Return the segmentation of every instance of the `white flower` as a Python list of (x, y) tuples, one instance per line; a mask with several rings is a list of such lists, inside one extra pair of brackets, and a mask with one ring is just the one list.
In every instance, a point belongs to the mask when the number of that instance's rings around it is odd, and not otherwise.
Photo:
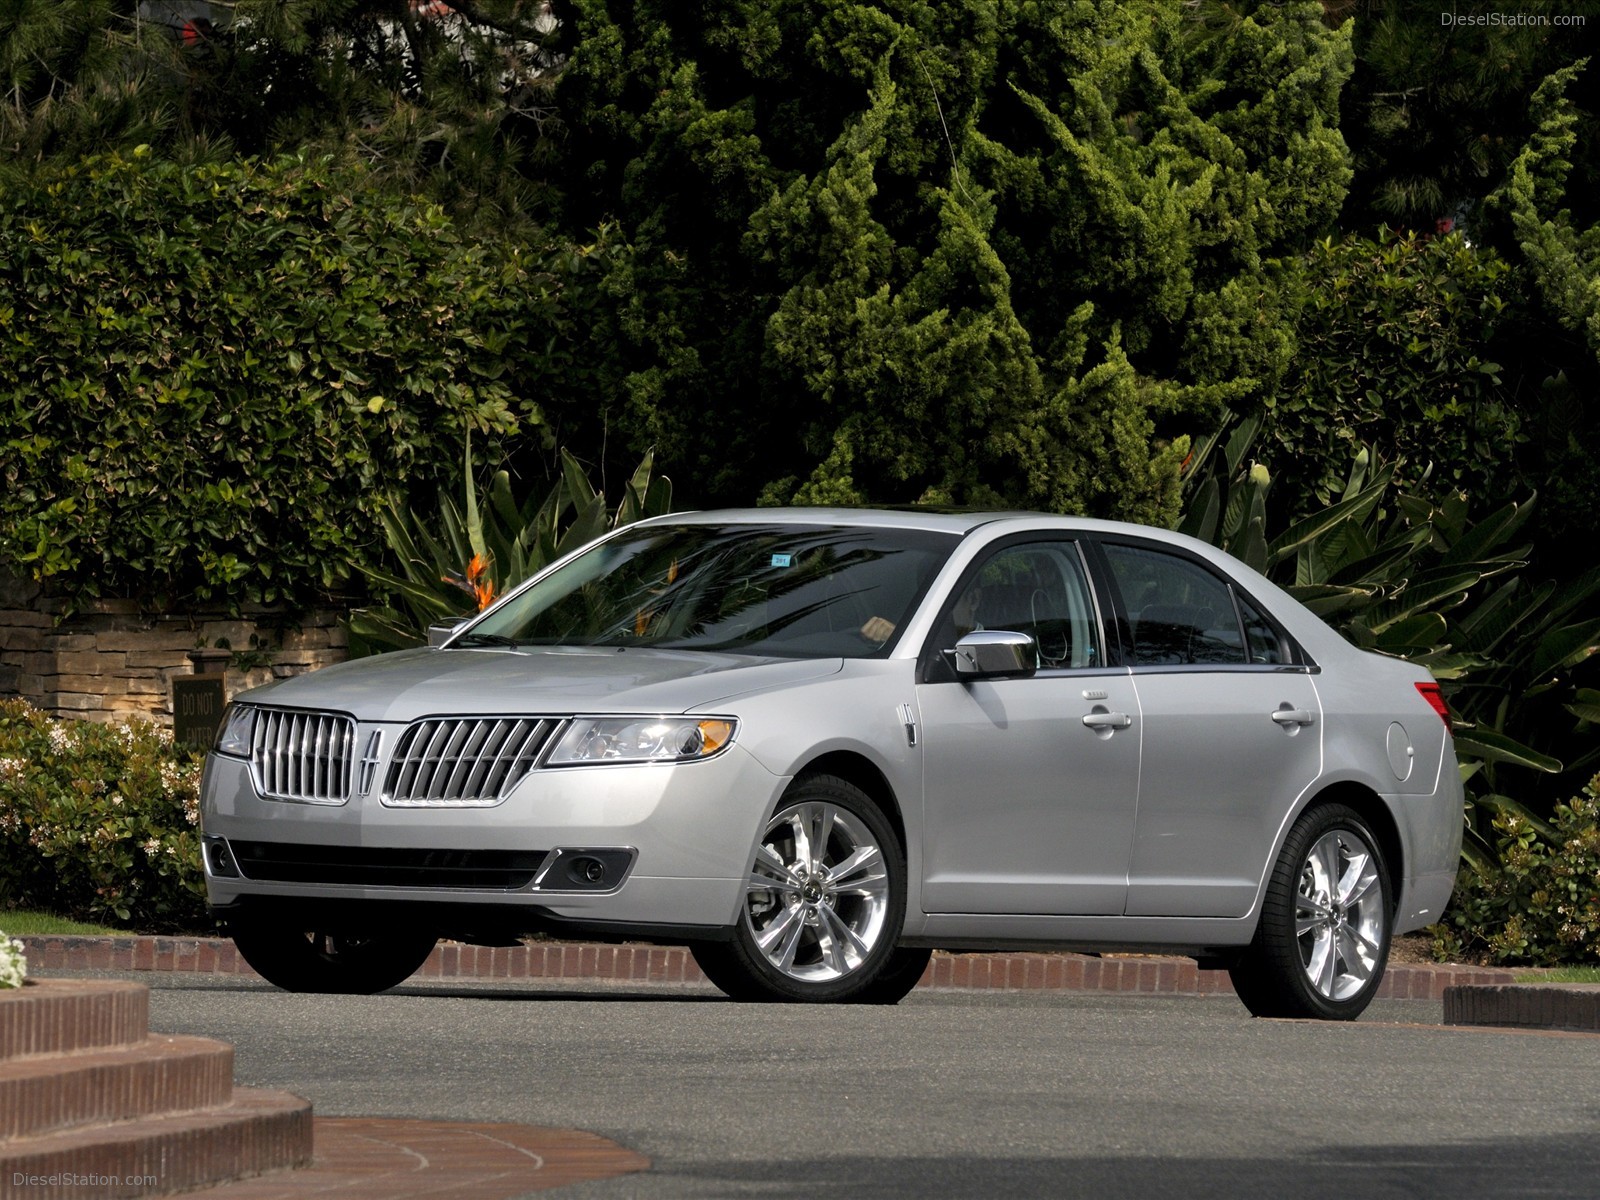
[(161, 842), (157, 839), (152, 837), (146, 840), (142, 846), (147, 855), (156, 855), (161, 849)]
[(0, 989), (21, 987), (26, 975), (26, 961), (23, 944), (19, 941), (8, 937), (0, 931)]

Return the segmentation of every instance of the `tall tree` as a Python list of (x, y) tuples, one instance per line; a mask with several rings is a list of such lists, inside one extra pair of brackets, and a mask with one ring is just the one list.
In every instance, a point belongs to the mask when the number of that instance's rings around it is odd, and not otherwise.
[(1222, 35), (1193, 38), (1187, 6), (1172, 0), (1067, 3), (769, 2), (698, 7), (617, 0), (577, 0), (560, 11), (573, 48), (555, 97), (569, 135), (562, 144), (560, 218), (570, 230), (615, 215), (637, 252), (616, 284), (625, 312), (624, 393), (609, 416), (660, 450), (706, 499), (745, 499), (768, 482), (767, 497), (1021, 503), (1164, 520), (1174, 516), (1181, 432), (1205, 421), (1217, 401), (1257, 390), (1285, 356), (1282, 331), (1259, 311), (1263, 259), (1307, 246), (1337, 213), (1349, 172), (1336, 124), (1338, 91), (1351, 66), (1348, 31), (1327, 29), (1317, 4), (1266, 6)]

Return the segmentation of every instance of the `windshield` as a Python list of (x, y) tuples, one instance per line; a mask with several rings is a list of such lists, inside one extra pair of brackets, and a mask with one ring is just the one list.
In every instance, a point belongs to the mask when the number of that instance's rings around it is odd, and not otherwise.
[(453, 646), (508, 645), (648, 646), (794, 657), (870, 657), (885, 654), (958, 539), (952, 534), (900, 529), (747, 524), (725, 526), (686, 524), (641, 526), (601, 543), (508, 601), (455, 641)]

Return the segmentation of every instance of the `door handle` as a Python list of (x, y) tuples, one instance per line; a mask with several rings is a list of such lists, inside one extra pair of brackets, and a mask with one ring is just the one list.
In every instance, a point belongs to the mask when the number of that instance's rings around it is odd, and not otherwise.
[(1300, 709), (1280, 709), (1270, 714), (1271, 719), (1282, 726), (1307, 726), (1314, 723), (1315, 715), (1308, 710)]
[(1093, 729), (1122, 729), (1131, 726), (1131, 718), (1127, 713), (1117, 712), (1100, 711), (1086, 714), (1081, 718), (1084, 726)]

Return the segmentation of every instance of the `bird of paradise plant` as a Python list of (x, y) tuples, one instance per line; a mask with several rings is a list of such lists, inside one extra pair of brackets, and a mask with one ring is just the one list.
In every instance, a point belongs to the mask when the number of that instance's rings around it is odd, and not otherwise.
[(581, 464), (564, 449), (560, 452), (562, 475), (542, 501), (532, 497), (519, 504), (512, 492), (509, 472), (499, 469), (492, 478), (483, 504), (475, 478), (469, 437), (465, 446), (463, 503), (441, 495), (437, 518), (428, 519), (396, 503), (379, 513), (394, 570), (366, 569), (366, 574), (389, 594), (389, 602), (354, 611), (346, 622), (352, 655), (357, 656), (423, 645), (430, 624), (449, 621), (480, 611), (547, 564), (615, 528), (649, 516), (671, 512), (671, 480), (652, 475), (653, 452), (647, 453), (624, 487), (622, 499), (614, 510), (591, 484)]
[(485, 611), (499, 595), (494, 579), (490, 575), (490, 561), (482, 554), (474, 553), (462, 574), (450, 572), (441, 575), (441, 582), (448, 583), (473, 597), (477, 611)]

